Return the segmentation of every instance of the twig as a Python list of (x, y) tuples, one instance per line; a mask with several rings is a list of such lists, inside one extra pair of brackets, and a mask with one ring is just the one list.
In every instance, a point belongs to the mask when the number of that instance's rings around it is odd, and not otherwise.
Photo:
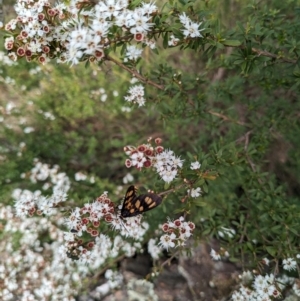
[(271, 53), (267, 51), (259, 50), (261, 49), (251, 48), (251, 50), (255, 53), (257, 53), (260, 57), (260, 55), (276, 59), (277, 60), (281, 60), (288, 63), (296, 64), (297, 62), (297, 60), (294, 60), (282, 57), (282, 56)]
[(250, 135), (253, 131), (254, 130), (251, 130), (249, 131), (245, 134), (239, 138), (234, 142), (238, 143), (241, 142), (246, 139), (246, 137)]
[(164, 262), (161, 264), (161, 267), (165, 266), (166, 264), (170, 264), (172, 259), (176, 257), (178, 255), (179, 251), (176, 251), (173, 255)]
[(240, 125), (250, 127), (250, 126), (243, 122), (239, 121), (233, 120), (225, 115), (223, 114), (218, 113), (210, 110), (206, 111), (212, 115), (219, 117), (226, 121), (230, 121)]
[(174, 188), (172, 188), (170, 189), (165, 191), (158, 194), (159, 196), (167, 194), (171, 192), (177, 191), (176, 190), (181, 188), (182, 187), (186, 185), (187, 184), (182, 184)]
[(164, 90), (164, 86), (162, 85), (160, 85), (154, 82), (149, 79), (148, 79), (141, 75), (138, 71), (131, 68), (130, 68), (119, 61), (115, 59), (110, 56), (108, 56), (107, 55), (106, 60), (114, 62), (116, 65), (132, 74), (134, 76), (144, 83), (147, 84), (151, 85), (155, 87), (160, 90)]

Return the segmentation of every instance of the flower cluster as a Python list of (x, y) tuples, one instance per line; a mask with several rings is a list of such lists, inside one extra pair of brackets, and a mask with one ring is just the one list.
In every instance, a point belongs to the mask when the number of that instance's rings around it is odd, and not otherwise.
[(99, 300), (105, 296), (111, 291), (120, 286), (123, 282), (123, 276), (119, 272), (109, 269), (105, 272), (104, 276), (107, 281), (103, 284), (99, 285), (101, 286), (96, 287), (95, 292), (93, 295), (93, 297)]
[(169, 220), (168, 222), (163, 224), (162, 227), (163, 232), (167, 233), (160, 237), (160, 242), (159, 244), (163, 247), (161, 248), (167, 249), (182, 246), (184, 246), (187, 239), (191, 236), (193, 231), (195, 228), (195, 224), (192, 222), (186, 222), (184, 221), (184, 217), (181, 217), (172, 222), (172, 221)]
[[(0, 245), (0, 252), (3, 259), (0, 264), (0, 280), (1, 284), (0, 295), (0, 300), (4, 301), (21, 300), (64, 300), (75, 301), (76, 294), (76, 290), (80, 289), (82, 283), (77, 279), (83, 279), (89, 273), (90, 268), (79, 262), (73, 262), (69, 259), (62, 258), (59, 252), (59, 247), (63, 241), (62, 229), (60, 229), (62, 218), (58, 215), (53, 224), (49, 219), (39, 217), (21, 218), (15, 217), (12, 206), (6, 206), (0, 205), (0, 220), (5, 220), (5, 224), (1, 230), (3, 235)], [(17, 240), (20, 244), (20, 248), (14, 248)]]
[[(51, 186), (54, 191), (62, 190), (67, 191), (70, 189), (70, 181), (65, 172), (59, 172), (59, 166), (55, 164), (52, 168), (47, 164), (41, 162), (37, 159), (35, 159), (34, 162), (34, 167), (31, 169), (29, 177), (32, 183), (36, 183), (40, 181), (44, 182), (43, 189), (46, 190), (50, 188)], [(22, 173), (21, 177), (24, 178), (28, 175)]]
[(130, 280), (127, 285), (128, 299), (129, 300), (145, 300), (158, 301), (159, 299), (154, 290), (154, 284), (150, 282), (145, 279), (130, 279)]
[(5, 25), (5, 29), (13, 35), (5, 39), (5, 47), (9, 52), (9, 56), (14, 62), (17, 58), (26, 57), (27, 61), (31, 61), (33, 58), (38, 60), (41, 64), (47, 62), (50, 58), (58, 55), (65, 50), (66, 35), (62, 34), (63, 30), (63, 26), (60, 25), (62, 21), (67, 18), (66, 6), (63, 3), (53, 6), (47, 1), (32, 1), (29, 5), (28, 1), (18, 0), (15, 6), (16, 13), (18, 14), (17, 18), (10, 21)]
[[(232, 296), (232, 300), (235, 301), (246, 300), (244, 301), (267, 300), (274, 300), (272, 299), (280, 297), (281, 293), (278, 288), (282, 289), (285, 287), (283, 279), (276, 279), (274, 274), (268, 274), (264, 276), (260, 275), (255, 276), (252, 283), (252, 287), (247, 286), (243, 284), (238, 291), (235, 291)], [(248, 282), (252, 280), (253, 276), (247, 272), (247, 277), (242, 275), (242, 278)]]
[(16, 216), (24, 216), (28, 215), (32, 216), (35, 212), (39, 215), (43, 214), (48, 215), (52, 215), (56, 214), (57, 210), (56, 208), (59, 203), (66, 201), (67, 193), (70, 188), (70, 181), (66, 174), (62, 172), (59, 172), (59, 167), (56, 165), (51, 168), (46, 164), (44, 164), (37, 160), (33, 160), (35, 165), (32, 169), (29, 174), (23, 174), (20, 176), (24, 179), (27, 175), (33, 184), (39, 181), (44, 182), (43, 189), (45, 190), (51, 187), (52, 189), (52, 195), (47, 197), (43, 196), (40, 190), (33, 192), (28, 190), (16, 189), (13, 191), (12, 196), (15, 200)]
[[(152, 18), (158, 9), (154, 3), (143, 3), (138, 7), (131, 9), (128, 0), (114, 1), (116, 0), (108, 0), (95, 3), (87, 1), (83, 2), (81, 1), (73, 0), (67, 5), (60, 3), (53, 5), (48, 0), (36, 0), (29, 3), (25, 0), (18, 0), (15, 9), (18, 15), (16, 19), (13, 19), (5, 25), (5, 29), (13, 35), (5, 39), (5, 47), (9, 52), (10, 58), (14, 60), (18, 58), (25, 57), (29, 61), (36, 59), (41, 63), (45, 63), (53, 58), (57, 58), (57, 62), (62, 63), (67, 61), (76, 64), (80, 61), (88, 60), (93, 61), (97, 61), (102, 60), (105, 55), (105, 49), (109, 48), (111, 43), (115, 43), (116, 35), (122, 42), (122, 35), (126, 35), (131, 34), (137, 42), (141, 42), (153, 48), (154, 41), (147, 38), (147, 35), (153, 27)], [(142, 50), (136, 51), (132, 46), (128, 46), (126, 56), (130, 59), (134, 60), (141, 55)], [(115, 32), (118, 27), (118, 33)]]
[(152, 166), (160, 176), (165, 182), (169, 183), (176, 177), (179, 168), (182, 168), (184, 162), (180, 158), (175, 156), (174, 152), (170, 150), (164, 150), (164, 146), (160, 145), (162, 140), (159, 138), (155, 138), (156, 147), (152, 146), (149, 142), (151, 142), (152, 138), (149, 138), (147, 144), (143, 144), (136, 147), (132, 146), (128, 146), (124, 147), (124, 151), (129, 157), (129, 159), (126, 159), (125, 164), (128, 168), (134, 166), (141, 170), (144, 167), (148, 168)]
[(0, 57), (1, 65), (4, 66), (4, 65), (11, 66), (16, 65), (17, 63), (10, 59), (7, 55), (7, 54), (2, 51), (0, 51)]
[(82, 208), (76, 207), (68, 218), (66, 218), (65, 223), (70, 231), (76, 231), (76, 236), (82, 236), (82, 233), (85, 232), (89, 233), (91, 236), (98, 236), (99, 234), (98, 230), (97, 230), (100, 225), (100, 220), (104, 219), (106, 222), (113, 220), (114, 208), (114, 203), (108, 198), (107, 193), (104, 193), (99, 197), (94, 202), (85, 204)]
[[(0, 105), (0, 122), (5, 127), (12, 130), (17, 131), (21, 130), (26, 134), (32, 133), (35, 129), (27, 124), (29, 123), (28, 118), (25, 114), (21, 114), (21, 109), (24, 110), (24, 105), (27, 106), (28, 110), (32, 111), (32, 104), (31, 100), (26, 103), (23, 102), (22, 105), (14, 101), (7, 101), (4, 105)], [(7, 76), (3, 78), (3, 70), (0, 69), (0, 73), (2, 73), (0, 77), (0, 82), (4, 82), (8, 85), (15, 85), (15, 80)], [(2, 151), (6, 148), (2, 145)], [(18, 153), (18, 157), (22, 155), (21, 153)], [(11, 115), (15, 118), (10, 118)], [(27, 87), (21, 86), (25, 89)]]
[[(133, 238), (137, 241), (130, 249), (128, 244), (123, 251), (130, 256), (135, 252), (136, 248), (141, 248), (141, 244), (138, 242), (143, 240), (145, 234), (149, 227), (148, 223), (141, 221), (143, 215), (138, 215), (130, 218), (122, 219), (115, 210), (114, 204), (108, 197), (106, 192), (105, 192), (93, 202), (85, 204), (82, 208), (76, 207), (72, 212), (69, 217), (65, 219), (65, 224), (71, 232), (65, 233), (66, 244), (64, 248), (69, 257), (83, 261), (90, 262), (94, 260), (95, 247), (97, 249), (97, 240), (99, 236), (99, 231), (102, 221), (106, 222), (114, 229), (120, 231), (121, 235), (126, 237), (128, 236)], [(89, 234), (92, 238), (96, 238), (96, 245), (94, 241), (83, 242), (80, 238), (84, 233)]]
[(143, 85), (134, 85), (129, 88), (128, 93), (130, 95), (125, 96), (124, 99), (129, 102), (136, 103), (140, 106), (141, 106), (145, 105), (145, 101), (144, 94), (145, 94), (144, 87)]

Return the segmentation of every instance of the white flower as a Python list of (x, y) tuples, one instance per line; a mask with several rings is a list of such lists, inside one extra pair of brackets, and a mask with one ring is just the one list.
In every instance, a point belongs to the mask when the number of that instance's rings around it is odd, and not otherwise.
[(161, 249), (157, 244), (156, 239), (153, 239), (151, 238), (148, 243), (148, 253), (151, 255), (152, 259), (156, 260), (159, 259), (159, 255), (160, 255), (162, 250)]
[(126, 184), (131, 183), (129, 182), (133, 182), (134, 178), (130, 173), (127, 173), (123, 179), (123, 183)]
[(268, 266), (270, 261), (268, 258), (263, 258), (262, 261), (264, 264)]
[(187, 16), (186, 16), (185, 12), (179, 16), (180, 22), (183, 23), (181, 24), (185, 26), (185, 25), (190, 23), (191, 21), (189, 17)]
[(210, 254), (213, 259), (216, 260), (220, 260), (221, 258), (220, 254), (218, 253), (213, 249), (212, 248)]
[(141, 55), (143, 51), (142, 49), (138, 49), (137, 47), (133, 45), (129, 45), (128, 47), (127, 45), (127, 51), (125, 55), (127, 59), (133, 60), (137, 60), (137, 59), (142, 56)]
[(168, 250), (169, 247), (172, 248), (176, 247), (175, 246), (175, 242), (174, 244), (173, 240), (176, 239), (176, 235), (173, 233), (170, 235), (165, 235), (161, 236), (160, 241), (160, 243), (159, 244), (164, 248)]
[(25, 132), (27, 134), (33, 132), (35, 129), (32, 127), (28, 127), (24, 128), (23, 132), (24, 130), (24, 134)]
[(183, 165), (183, 161), (179, 157), (175, 157), (174, 152), (170, 150), (166, 150), (158, 154), (152, 159), (152, 163), (161, 177), (165, 182), (169, 183), (176, 177), (179, 167), (180, 169)]
[(141, 9), (144, 13), (145, 14), (150, 15), (155, 12), (157, 11), (157, 7), (154, 3), (154, 2), (147, 3), (143, 2), (142, 5)]
[(144, 43), (148, 46), (151, 48), (149, 49), (155, 49), (156, 47), (156, 43), (154, 39), (148, 40), (150, 39), (145, 39)]
[(104, 95), (101, 95), (100, 99), (103, 103), (104, 102), (107, 100), (108, 95), (107, 94), (102, 94)]
[(292, 287), (293, 290), (295, 294), (299, 297), (300, 297), (300, 288), (298, 283), (296, 282), (295, 282)]
[(179, 39), (177, 37), (176, 39), (174, 35), (171, 35), (170, 38), (169, 42), (168, 40), (168, 45), (171, 46), (176, 46), (178, 43)]
[(201, 165), (198, 161), (194, 161), (196, 162), (192, 162), (190, 168), (191, 169), (193, 170), (200, 169)]
[(87, 252), (82, 252), (79, 257), (79, 261), (83, 264), (91, 264), (93, 261), (94, 260), (92, 256), (92, 252), (90, 251), (85, 251)]
[(79, 173), (78, 171), (75, 175), (75, 180), (78, 181), (83, 181), (87, 179), (87, 175), (86, 175), (83, 173), (79, 171)]
[(142, 33), (140, 34), (146, 33), (150, 30), (153, 25), (153, 23), (148, 23), (148, 22), (151, 18), (151, 16), (145, 16), (138, 11), (135, 11), (130, 14), (130, 19), (129, 19), (127, 24), (131, 27), (130, 32), (133, 34)]
[(70, 216), (69, 217), (65, 219), (65, 223), (67, 227), (69, 230), (76, 229), (77, 227), (77, 225), (81, 225), (81, 224), (80, 208), (76, 207), (72, 212)]
[(144, 155), (145, 154), (141, 152), (137, 152), (133, 154), (132, 154), (131, 158), (132, 164), (132, 166), (136, 166), (138, 168), (142, 168), (146, 159)]
[(297, 266), (297, 265), (296, 261), (292, 258), (285, 258), (287, 259), (283, 259), (282, 265), (283, 263), (283, 269), (290, 271), (292, 270), (296, 270)]
[(185, 29), (183, 30), (183, 34), (187, 37), (189, 36), (193, 38), (198, 37), (203, 37), (200, 32), (204, 30), (204, 28), (200, 30), (199, 31), (199, 27), (202, 23), (202, 22), (198, 24), (199, 23), (194, 23), (190, 22), (190, 23), (185, 24)]
[(200, 196), (201, 195), (201, 191), (202, 192), (200, 187), (196, 187), (198, 188), (193, 189), (195, 188), (190, 189), (192, 190), (188, 189), (188, 195), (189, 193), (191, 197), (196, 198)]

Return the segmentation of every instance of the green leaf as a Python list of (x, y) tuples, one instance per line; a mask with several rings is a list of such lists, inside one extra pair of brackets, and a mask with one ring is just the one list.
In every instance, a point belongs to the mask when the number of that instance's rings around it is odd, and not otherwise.
[(168, 42), (169, 38), (168, 33), (165, 33), (163, 37), (163, 46), (165, 49), (169, 47)]
[(242, 43), (240, 41), (236, 40), (227, 40), (223, 41), (220, 41), (223, 45), (236, 47), (241, 45)]
[(267, 246), (266, 245), (266, 250), (272, 257), (276, 257), (276, 253), (277, 249), (275, 247)]

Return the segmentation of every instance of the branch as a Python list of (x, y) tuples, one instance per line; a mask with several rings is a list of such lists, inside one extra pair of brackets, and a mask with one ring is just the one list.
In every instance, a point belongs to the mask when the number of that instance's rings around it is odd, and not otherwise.
[[(119, 61), (110, 56), (106, 56), (106, 60), (114, 63), (121, 68), (125, 70), (131, 74), (145, 84), (148, 84), (158, 89), (163, 91), (165, 89), (164, 85), (160, 85), (147, 78), (142, 75), (135, 69), (133, 69), (125, 65)], [(224, 115), (210, 110), (206, 111), (212, 115), (222, 118), (223, 120), (232, 122), (236, 123), (240, 125), (249, 127), (246, 123), (239, 121), (235, 121)], [(188, 98), (188, 102), (191, 106), (195, 106), (194, 105)]]
[(162, 263), (160, 267), (161, 267), (161, 268), (167, 264), (169, 264), (170, 265), (173, 258), (174, 258), (178, 255), (179, 251), (176, 251), (172, 256)]
[(212, 115), (219, 117), (226, 121), (230, 121), (240, 125), (250, 127), (250, 126), (243, 122), (239, 121), (233, 120), (225, 115), (209, 110), (207, 112)]
[[(277, 55), (269, 52), (267, 51), (261, 50), (253, 47), (252, 49), (251, 47), (252, 52), (253, 52), (259, 55), (259, 56), (263, 56), (272, 58), (277, 60), (281, 60), (288, 63), (295, 64), (296, 64), (298, 60), (294, 60), (282, 57), (281, 55)], [(245, 49), (246, 47), (244, 45), (239, 47), (242, 49)]]
[(132, 74), (133, 76), (137, 78), (142, 82), (146, 84), (152, 85), (153, 86), (160, 90), (164, 90), (164, 86), (162, 85), (160, 85), (146, 78), (142, 75), (136, 70), (132, 69), (115, 59), (110, 56), (108, 56), (107, 55), (106, 60), (114, 62), (116, 65)]

